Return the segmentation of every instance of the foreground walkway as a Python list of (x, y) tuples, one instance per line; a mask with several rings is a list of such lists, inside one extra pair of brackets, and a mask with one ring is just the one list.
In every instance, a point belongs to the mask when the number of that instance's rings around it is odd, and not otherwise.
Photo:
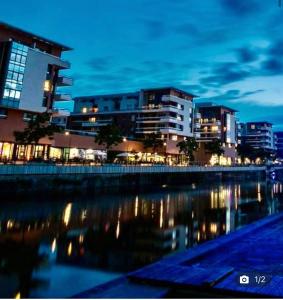
[[(171, 297), (188, 297), (197, 295), (203, 297), (239, 296), (250, 297), (283, 297), (283, 212), (258, 221), (230, 234), (167, 258), (130, 274), (128, 276), (78, 295), (81, 298), (105, 298), (138, 297), (142, 298)], [(249, 276), (249, 284), (240, 284), (240, 278), (243, 274)]]

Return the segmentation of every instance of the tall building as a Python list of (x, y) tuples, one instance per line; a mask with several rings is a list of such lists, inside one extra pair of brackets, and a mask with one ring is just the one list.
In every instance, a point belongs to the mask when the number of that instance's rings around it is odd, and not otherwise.
[(249, 122), (245, 124), (245, 128), (243, 131), (242, 142), (250, 146), (255, 149), (259, 149), (267, 151), (265, 152), (275, 153), (276, 149), (273, 128), (272, 124), (269, 122), (264, 121), (260, 122)]
[[(57, 87), (72, 85), (72, 80), (69, 78), (60, 74), (60, 70), (65, 70), (70, 68), (70, 63), (61, 58), (62, 53), (72, 49), (68, 47), (53, 41), (4, 23), (0, 23), (0, 159), (10, 159), (13, 152), (22, 153), (21, 147), (15, 148), (14, 131), (23, 131), (28, 121), (36, 114), (44, 112), (52, 112), (53, 101), (70, 100), (70, 96), (59, 94), (56, 91)], [(39, 146), (41, 153), (44, 146)]]
[(74, 99), (75, 103), (74, 112), (69, 119), (69, 127), (74, 130), (85, 131), (91, 132), (95, 134), (101, 126), (113, 123), (117, 123), (121, 129), (124, 136), (131, 138), (141, 138), (150, 133), (158, 133), (163, 140), (176, 141), (183, 140), (184, 138), (193, 136), (193, 101), (194, 95), (172, 87), (167, 88), (145, 89), (132, 93), (78, 97)]
[(283, 131), (279, 132), (275, 132), (276, 142), (277, 153), (277, 157), (280, 159), (283, 159)]
[[(198, 159), (202, 161), (208, 160), (208, 154), (205, 150), (205, 144), (213, 141), (218, 140), (222, 143), (222, 147), (224, 151), (223, 157), (221, 157), (221, 161), (218, 163), (225, 164), (230, 164), (235, 162), (236, 156), (236, 146), (237, 142), (236, 133), (236, 115), (235, 117), (236, 110), (222, 105), (218, 105), (210, 102), (206, 103), (200, 103), (196, 104), (195, 117), (195, 136), (197, 140), (200, 144), (200, 156)], [(215, 163), (218, 161), (214, 158)], [(210, 160), (211, 164), (213, 162)]]
[(58, 100), (70, 100), (70, 97), (56, 94), (56, 88), (59, 86), (68, 86), (73, 84), (71, 79), (60, 75), (60, 70), (69, 69), (71, 64), (61, 58), (62, 52), (71, 50), (71, 48), (17, 28), (4, 23), (0, 23), (0, 103), (1, 107), (13, 108), (36, 112), (43, 112), (52, 108), (53, 101)]

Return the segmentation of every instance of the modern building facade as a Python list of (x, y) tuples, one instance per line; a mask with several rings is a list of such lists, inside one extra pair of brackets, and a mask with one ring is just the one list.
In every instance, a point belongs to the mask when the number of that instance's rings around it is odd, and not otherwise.
[(81, 130), (91, 132), (95, 134), (101, 126), (113, 123), (118, 124), (124, 136), (135, 139), (141, 139), (146, 135), (152, 133), (159, 134), (163, 140), (174, 141), (184, 140), (184, 138), (193, 136), (193, 101), (194, 95), (172, 87), (167, 88), (151, 89), (143, 89), (138, 92), (121, 94), (80, 97), (74, 99), (75, 102), (74, 113), (70, 115), (68, 127), (74, 130)]
[[(199, 152), (200, 156), (198, 159), (203, 161), (208, 155), (205, 150), (205, 144), (216, 140), (220, 141), (222, 145), (224, 152), (223, 157), (220, 158), (220, 164), (230, 164), (235, 162), (237, 156), (236, 153), (236, 146), (237, 142), (236, 133), (236, 110), (222, 105), (218, 105), (210, 102), (206, 103), (200, 103), (196, 104), (195, 117), (194, 126), (195, 136), (200, 145), (200, 150)], [(216, 157), (212, 157), (211, 163), (218, 160)]]
[(14, 27), (4, 23), (0, 23), (0, 107), (13, 108), (35, 112), (42, 112), (52, 109), (53, 102), (56, 100), (66, 100), (67, 96), (63, 96), (56, 93), (56, 88), (60, 86), (68, 86), (73, 84), (71, 79), (60, 75), (60, 70), (69, 69), (71, 64), (61, 58), (61, 53), (72, 49), (52, 41)]
[(283, 131), (279, 132), (275, 132), (275, 138), (276, 144), (277, 156), (279, 159), (283, 159)]
[[(61, 58), (62, 53), (72, 49), (58, 43), (4, 23), (0, 23), (0, 158), (5, 159), (11, 159), (12, 153), (17, 153), (18, 156), (29, 156), (28, 152), (22, 155), (22, 145), (15, 145), (14, 136), (14, 131), (23, 131), (27, 124), (27, 122), (37, 114), (47, 112), (51, 114), (54, 101), (60, 100), (65, 98), (56, 91), (58, 87), (72, 85), (72, 80), (60, 74), (60, 71), (70, 68), (70, 63)], [(40, 152), (44, 151), (44, 145), (39, 146)], [(37, 149), (34, 150), (36, 155)]]
[(272, 123), (264, 121), (260, 122), (249, 122), (244, 125), (242, 132), (242, 143), (244, 143), (250, 146), (255, 149), (260, 149), (270, 153), (275, 153), (276, 149), (274, 132), (273, 131), (273, 127)]

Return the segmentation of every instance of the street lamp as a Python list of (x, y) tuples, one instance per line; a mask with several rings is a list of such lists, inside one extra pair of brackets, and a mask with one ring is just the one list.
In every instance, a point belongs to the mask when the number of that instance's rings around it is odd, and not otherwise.
[(165, 163), (166, 165), (167, 161), (167, 150), (166, 152), (167, 148), (166, 150), (167, 143), (165, 142), (163, 143), (164, 149)]
[(70, 154), (71, 142), (71, 136), (69, 131), (65, 131), (65, 136), (68, 136), (69, 137), (68, 144), (69, 151), (68, 158), (68, 162), (70, 158)]

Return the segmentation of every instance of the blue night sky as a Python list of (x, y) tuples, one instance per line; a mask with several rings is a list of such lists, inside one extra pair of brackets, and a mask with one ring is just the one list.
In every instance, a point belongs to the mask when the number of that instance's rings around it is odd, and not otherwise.
[(283, 9), (278, 6), (278, 0), (83, 0), (79, 1), (63, 0), (40, 1), (36, 0), (1, 1), (0, 20), (73, 47), (74, 51), (65, 53), (64, 57), (72, 62), (72, 69), (67, 73), (74, 77), (75, 83), (71, 90), (73, 96), (117, 92), (134, 91), (140, 88), (168, 86), (175, 86), (196, 94), (200, 96), (197, 101), (213, 101), (227, 105), (239, 110), (238, 115), (242, 121), (257, 120), (267, 120), (273, 122), (277, 129), (283, 129), (283, 13)]

